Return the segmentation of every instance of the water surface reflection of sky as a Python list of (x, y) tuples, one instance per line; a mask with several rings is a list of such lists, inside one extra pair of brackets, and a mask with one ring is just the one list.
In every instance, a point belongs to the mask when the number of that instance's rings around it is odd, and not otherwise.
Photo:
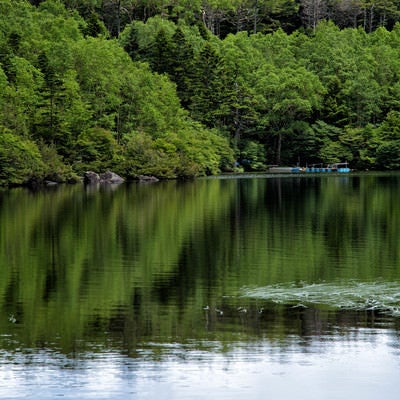
[(168, 345), (158, 360), (151, 356), (151, 343), (145, 352), (136, 358), (130, 358), (117, 353), (88, 354), (78, 359), (70, 359), (53, 352), (26, 354), (2, 354), (0, 360), (0, 399), (76, 399), (79, 392), (79, 399), (135, 399), (139, 400), (168, 399), (259, 399), (336, 400), (350, 398), (369, 400), (381, 399), (398, 400), (398, 378), (400, 370), (400, 348), (398, 339), (393, 331), (361, 329), (347, 336), (313, 338), (307, 345), (295, 339), (283, 346), (266, 341), (237, 343), (226, 352), (217, 351), (217, 346), (208, 350), (197, 350), (194, 346)]

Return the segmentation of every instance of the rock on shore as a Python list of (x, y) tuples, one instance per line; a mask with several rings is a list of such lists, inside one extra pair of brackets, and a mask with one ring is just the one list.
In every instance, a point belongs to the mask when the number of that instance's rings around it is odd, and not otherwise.
[(105, 183), (112, 184), (124, 183), (124, 178), (121, 177), (117, 174), (111, 171), (106, 171), (105, 173), (99, 174), (95, 172), (91, 171), (87, 171), (84, 175), (84, 183), (87, 184)]

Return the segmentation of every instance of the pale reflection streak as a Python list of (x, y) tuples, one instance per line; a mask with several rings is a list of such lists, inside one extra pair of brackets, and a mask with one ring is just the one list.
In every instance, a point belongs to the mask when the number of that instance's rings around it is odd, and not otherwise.
[[(291, 338), (292, 342), (285, 345), (266, 341), (237, 343), (227, 352), (220, 351), (224, 345), (216, 343), (207, 350), (200, 351), (193, 346), (176, 345), (163, 348), (162, 344), (155, 345), (153, 352), (162, 356), (157, 360), (151, 359), (151, 346), (147, 346), (146, 357), (131, 359), (118, 353), (92, 354), (80, 360), (70, 360), (66, 357), (47, 352), (28, 361), (26, 355), (6, 354), (0, 355), (0, 398), (5, 399), (75, 399), (78, 392), (80, 399), (135, 399), (139, 400), (162, 399), (175, 400), (219, 398), (231, 400), (249, 398), (257, 400), (266, 398), (306, 400), (318, 399), (333, 400), (345, 399), (350, 392), (365, 400), (374, 400), (381, 398), (388, 400), (398, 400), (398, 375), (400, 371), (400, 356), (397, 350), (398, 340), (390, 330), (361, 329), (348, 335), (331, 337), (324, 340), (313, 340), (305, 345), (301, 338)], [(10, 366), (10, 357), (14, 362)]]
[[(118, 399), (130, 393), (130, 388), (128, 384), (130, 377), (125, 376), (123, 369), (123, 358), (119, 354), (91, 355), (89, 360), (71, 360), (66, 357), (49, 351), (31, 358), (25, 354), (8, 354), (0, 357), (0, 399), (36, 399), (44, 400), (57, 398), (68, 399), (76, 399), (79, 392), (79, 399)], [(11, 358), (14, 363), (9, 363)]]
[(291, 346), (285, 350), (271, 347), (270, 343), (263, 343), (255, 347), (256, 352), (251, 353), (249, 344), (244, 344), (242, 348), (238, 348), (227, 354), (214, 354), (209, 359), (198, 362), (191, 360), (183, 364), (174, 359), (164, 364), (158, 380), (149, 386), (147, 377), (138, 377), (137, 386), (138, 399), (145, 400), (154, 398), (171, 399), (207, 399), (211, 398), (240, 400), (244, 398), (259, 399), (273, 398), (283, 400), (299, 399), (316, 400), (324, 399), (337, 400), (347, 398), (349, 394), (356, 394), (364, 400), (374, 400), (381, 398), (393, 400), (398, 398), (396, 378), (400, 369), (400, 358), (388, 348), (392, 340), (390, 336), (366, 330), (357, 334), (357, 341), (344, 338), (326, 342), (317, 342), (306, 349), (296, 345)]

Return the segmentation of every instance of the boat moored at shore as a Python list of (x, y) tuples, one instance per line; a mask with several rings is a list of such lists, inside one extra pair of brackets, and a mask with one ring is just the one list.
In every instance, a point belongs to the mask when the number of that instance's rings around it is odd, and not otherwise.
[(285, 167), (273, 166), (268, 169), (268, 172), (279, 173), (295, 173), (302, 172), (302, 168), (300, 167)]
[(308, 173), (328, 173), (332, 172), (339, 173), (348, 173), (351, 171), (349, 167), (347, 162), (338, 163), (330, 164), (324, 167), (323, 164), (312, 164), (308, 166), (304, 167), (289, 167), (271, 166), (268, 171), (274, 173), (299, 173), (303, 172)]
[(325, 167), (324, 168), (322, 164), (315, 164), (308, 166), (305, 168), (305, 172), (310, 172), (314, 173), (321, 172), (331, 172), (346, 173), (350, 172), (350, 169), (347, 162), (342, 162), (344, 163), (337, 163), (331, 164)]

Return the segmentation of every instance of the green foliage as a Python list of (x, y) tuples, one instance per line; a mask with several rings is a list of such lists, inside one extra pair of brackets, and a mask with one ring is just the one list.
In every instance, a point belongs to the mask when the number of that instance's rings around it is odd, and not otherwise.
[(38, 106), (40, 97), (40, 88), (42, 83), (40, 71), (36, 68), (27, 60), (18, 56), (14, 56), (11, 60), (10, 64), (13, 72), (13, 78), (9, 79), (9, 83), (2, 92), (1, 96), (4, 102), (1, 110), (2, 120), (2, 124), (13, 131), (19, 134), (28, 135), (32, 133), (33, 127), (33, 123)]
[(0, 185), (18, 185), (27, 183), (32, 180), (41, 179), (44, 173), (45, 167), (39, 150), (35, 143), (27, 139), (14, 135), (8, 130), (0, 126)]
[(99, 15), (92, 11), (86, 15), (85, 19), (86, 25), (82, 24), (81, 28), (82, 32), (85, 36), (90, 36), (94, 37), (101, 36), (107, 37), (108, 36), (107, 29), (104, 24), (100, 19)]
[[(187, 24), (201, 26), (201, 34), (205, 38), (212, 33), (224, 37), (231, 33), (236, 33), (242, 31), (249, 33), (270, 33), (279, 29), (283, 29), (289, 33), (299, 29), (310, 31), (315, 31), (321, 21), (328, 20), (343, 28), (362, 26), (369, 32), (384, 27), (391, 29), (400, 18), (399, 11), (399, 5), (393, 1), (351, 2), (339, 1), (327, 4), (324, 2), (314, 3), (304, 0), (300, 1), (290, 0), (227, 0), (223, 1), (205, 0), (176, 0), (168, 2), (164, 0), (141, 1), (129, 0), (62, 0), (64, 4), (72, 10), (77, 11), (83, 16), (89, 25), (93, 18), (93, 14), (102, 21), (111, 35), (116, 37), (133, 21), (146, 21), (154, 17), (161, 18), (166, 21), (183, 21)], [(42, 2), (31, 0), (36, 4)]]
[(351, 164), (355, 168), (363, 170), (368, 169), (375, 169), (375, 158), (376, 148), (378, 144), (377, 131), (373, 125), (370, 124), (362, 128), (352, 127), (346, 127), (343, 132), (339, 136), (339, 141), (351, 151), (352, 155), (348, 160), (352, 160)]
[(215, 174), (228, 169), (232, 169), (233, 163), (233, 153), (229, 146), (228, 141), (215, 133), (208, 132), (199, 125), (192, 126), (187, 125), (185, 130), (175, 133), (168, 133), (156, 139), (143, 132), (134, 132), (128, 140), (123, 150), (125, 160), (122, 164), (122, 170), (125, 175), (131, 178), (136, 178), (141, 175), (152, 175), (162, 178), (191, 178), (197, 176)]
[(125, 175), (129, 178), (136, 178), (142, 175), (155, 175), (164, 178), (176, 178), (174, 168), (177, 163), (175, 149), (174, 145), (166, 146), (162, 140), (154, 141), (149, 134), (137, 132), (133, 133), (124, 147), (125, 160), (122, 167)]
[(339, 142), (327, 142), (321, 149), (319, 153), (319, 157), (323, 163), (329, 164), (336, 163), (343, 161), (348, 161), (349, 163), (352, 159), (352, 155), (349, 149)]
[(240, 164), (243, 165), (246, 170), (258, 171), (259, 170), (266, 170), (266, 159), (264, 146), (259, 143), (252, 141), (247, 141), (244, 146), (240, 153)]
[(376, 161), (378, 168), (386, 170), (400, 170), (400, 140), (394, 140), (382, 144), (377, 148), (376, 155)]
[(166, 40), (170, 39), (174, 33), (176, 28), (175, 24), (172, 22), (158, 16), (148, 19), (145, 23), (141, 21), (136, 21), (126, 27), (125, 29), (121, 34), (119, 40), (130, 56), (134, 59), (151, 59), (150, 55), (152, 48), (155, 44), (157, 36), (162, 32)]
[(400, 140), (400, 111), (390, 111), (380, 126), (378, 130), (378, 134), (381, 140), (386, 140), (390, 141), (395, 140)]
[(219, 56), (218, 52), (210, 43), (206, 43), (204, 47), (195, 59), (189, 82), (190, 103), (188, 107), (190, 110), (190, 115), (195, 119), (210, 127), (219, 127), (219, 118), (223, 112), (223, 106), (226, 95), (226, 80), (227, 76), (224, 69), (223, 59)]
[(46, 145), (44, 142), (39, 143), (39, 148), (44, 165), (44, 171), (43, 173), (44, 179), (54, 182), (62, 183), (67, 182), (71, 183), (79, 181), (78, 175), (73, 171), (72, 166), (65, 163), (62, 158), (57, 152), (57, 150), (54, 145)]
[(177, 93), (181, 101), (183, 106), (187, 107), (190, 103), (190, 93), (187, 88), (191, 74), (191, 71), (193, 67), (194, 57), (194, 48), (187, 39), (182, 29), (178, 26), (172, 38), (172, 44), (170, 57), (171, 61), (170, 67), (167, 71), (170, 77), (177, 85)]
[(188, 124), (185, 130), (178, 133), (176, 142), (177, 148), (184, 166), (184, 170), (178, 172), (178, 177), (186, 175), (185, 169), (188, 168), (193, 171), (195, 166), (197, 170), (197, 174), (189, 174), (189, 176), (195, 176), (214, 175), (226, 170), (231, 170), (234, 162), (233, 152), (229, 145), (229, 141), (223, 137), (215, 130), (210, 131), (206, 129), (199, 124)]
[(75, 147), (76, 156), (75, 157), (76, 162), (75, 166), (75, 170), (81, 173), (89, 170), (96, 171), (111, 169), (115, 167), (118, 161), (118, 156), (120, 152), (120, 148), (111, 132), (103, 128), (96, 127), (85, 130), (78, 136)]
[[(65, 172), (65, 179), (58, 172), (59, 180), (69, 179), (68, 168), (80, 173), (87, 168), (103, 170), (113, 167), (132, 176), (148, 172), (165, 178), (213, 174), (232, 169), (232, 149), (243, 158), (252, 159), (252, 168), (262, 169), (265, 163), (291, 164), (351, 160), (354, 168), (389, 168), (396, 166), (395, 156), (389, 151), (399, 138), (400, 86), (400, 63), (397, 56), (400, 48), (399, 24), (390, 31), (382, 27), (369, 33), (362, 29), (341, 29), (331, 21), (320, 22), (310, 34), (273, 29), (273, 33), (264, 33), (274, 26), (289, 24), (291, 20), (278, 20), (284, 13), (284, 3), (231, 1), (194, 3), (179, 1), (168, 7), (162, 2), (155, 1), (146, 9), (142, 3), (87, 0), (77, 1), (46, 0), (35, 6), (25, 1), (1, 0), (0, 8), (0, 121), (10, 133), (31, 141), (42, 149), (52, 149), (47, 155)], [(110, 39), (99, 20), (106, 22), (111, 34), (122, 31), (118, 40)], [(144, 161), (135, 149), (141, 146), (146, 156)], [(287, 2), (289, 13), (295, 12), (292, 3)], [(200, 6), (203, 11), (201, 20), (196, 12)]]

